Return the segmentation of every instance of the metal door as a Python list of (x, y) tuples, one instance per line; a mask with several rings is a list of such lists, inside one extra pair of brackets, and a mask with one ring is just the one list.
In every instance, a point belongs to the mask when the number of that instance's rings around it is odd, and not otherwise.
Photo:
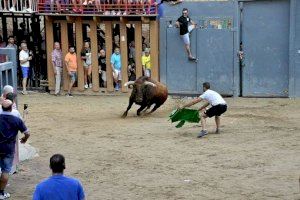
[(277, 96), (288, 96), (288, 78), (289, 56), (289, 19), (290, 15), (289, 10), (290, 5), (288, 0), (277, 0), (273, 1), (260, 1), (242, 2), (242, 9), (241, 19), (242, 25), (242, 39), (244, 55), (244, 66), (242, 70), (243, 79), (242, 84), (243, 96), (264, 96), (268, 97)]
[[(191, 94), (197, 92), (197, 64), (194, 62), (188, 60), (188, 57), (184, 47), (184, 44), (179, 34), (179, 30), (173, 26), (166, 29), (167, 34), (166, 41), (167, 46), (166, 50), (167, 58), (167, 72), (166, 70), (167, 78), (167, 85), (170, 93), (181, 93), (179, 94), (186, 93)], [(197, 34), (193, 33), (190, 38), (191, 44), (191, 49), (193, 54), (196, 55), (196, 46), (197, 40), (196, 35)]]

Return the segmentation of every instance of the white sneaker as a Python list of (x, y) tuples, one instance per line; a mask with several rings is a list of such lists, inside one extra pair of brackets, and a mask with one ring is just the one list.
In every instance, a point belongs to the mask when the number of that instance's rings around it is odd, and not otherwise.
[(9, 11), (5, 8), (2, 10), (5, 12)]
[(124, 11), (123, 15), (127, 15), (127, 13), (128, 12)]
[(8, 10), (11, 12), (15, 12), (16, 11), (15, 7), (12, 7)]
[(106, 11), (105, 10), (104, 15), (110, 15), (111, 14), (110, 11)]
[(31, 8), (27, 8), (26, 11), (29, 12), (33, 12)]
[(90, 88), (92, 88), (92, 84), (90, 82), (89, 87)]
[(85, 84), (84, 88), (87, 89), (88, 88), (88, 84)]
[(118, 11), (116, 15), (121, 15), (122, 14), (121, 11)]
[(111, 12), (111, 15), (116, 15), (116, 13), (113, 9)]
[(0, 200), (2, 200), (6, 199), (10, 197), (10, 194), (6, 192), (5, 191), (3, 195), (0, 195)]

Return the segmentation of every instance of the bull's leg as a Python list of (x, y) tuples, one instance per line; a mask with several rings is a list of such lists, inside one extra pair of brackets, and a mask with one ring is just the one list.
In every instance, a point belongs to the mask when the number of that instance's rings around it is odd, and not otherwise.
[(145, 113), (149, 108), (150, 110), (151, 105), (148, 105), (146, 109), (141, 112)]
[(151, 111), (150, 110), (149, 114), (152, 113), (162, 105), (163, 104), (158, 104), (160, 103), (156, 104), (155, 105)]
[(132, 106), (134, 102), (134, 101), (130, 99), (129, 102), (129, 104), (126, 111), (123, 113), (122, 117), (125, 118), (126, 117), (128, 112)]
[(141, 106), (137, 111), (137, 115), (140, 116), (140, 112), (145, 109), (147, 105), (141, 105)]

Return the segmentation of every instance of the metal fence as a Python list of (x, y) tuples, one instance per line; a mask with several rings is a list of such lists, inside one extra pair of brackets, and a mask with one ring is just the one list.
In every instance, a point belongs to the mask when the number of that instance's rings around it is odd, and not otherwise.
[(6, 55), (7, 59), (7, 62), (1, 63), (0, 64), (0, 95), (2, 92), (2, 88), (6, 85), (12, 85), (16, 90), (17, 86), (17, 73), (16, 54), (16, 50), (13, 48), (0, 48), (0, 55)]

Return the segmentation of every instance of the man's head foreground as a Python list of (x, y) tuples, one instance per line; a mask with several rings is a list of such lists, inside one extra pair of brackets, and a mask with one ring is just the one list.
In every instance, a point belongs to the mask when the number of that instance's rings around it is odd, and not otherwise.
[(203, 85), (203, 90), (204, 92), (209, 89), (210, 89), (210, 83), (208, 82), (204, 82)]
[(65, 168), (65, 159), (63, 155), (59, 154), (57, 154), (53, 155), (50, 159), (50, 167), (53, 173), (63, 173), (63, 172)]

